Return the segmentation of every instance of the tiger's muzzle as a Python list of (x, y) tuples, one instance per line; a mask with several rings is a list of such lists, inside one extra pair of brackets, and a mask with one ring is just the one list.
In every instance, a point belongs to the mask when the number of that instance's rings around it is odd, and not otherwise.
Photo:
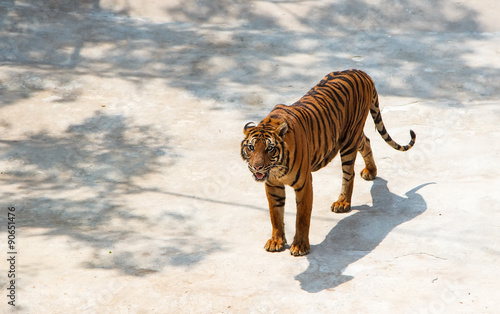
[(269, 171), (271, 167), (257, 166), (253, 166), (249, 163), (248, 165), (249, 169), (253, 175), (254, 179), (259, 182), (266, 181), (269, 176)]

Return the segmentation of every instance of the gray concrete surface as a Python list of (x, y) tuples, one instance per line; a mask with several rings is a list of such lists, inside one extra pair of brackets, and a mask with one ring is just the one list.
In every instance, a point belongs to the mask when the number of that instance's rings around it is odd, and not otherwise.
[[(500, 39), (499, 5), (495, 0), (468, 1), (347, 0), (335, 1), (270, 1), (182, 0), (166, 1), (108, 0), (14, 1), (0, 1), (0, 159), (1, 209), (0, 308), (2, 312), (37, 313), (498, 313), (500, 280), (500, 195), (499, 145)], [(372, 75), (379, 92), (385, 124), (395, 140), (406, 144), (410, 127), (417, 133), (416, 147), (404, 154), (393, 150), (375, 133), (372, 120), (366, 125), (380, 173), (373, 183), (356, 178), (352, 213), (335, 215), (328, 210), (339, 192), (341, 171), (337, 157), (330, 166), (314, 174), (314, 204), (310, 238), (313, 252), (305, 257), (293, 258), (288, 251), (272, 254), (262, 249), (271, 232), (263, 186), (253, 181), (238, 153), (244, 123), (261, 119), (276, 104), (294, 102), (331, 70), (359, 68)], [(8, 207), (15, 207), (16, 222), (15, 307), (8, 305), (9, 284)], [(288, 239), (293, 238), (295, 213), (293, 193), (288, 189), (286, 221)]]

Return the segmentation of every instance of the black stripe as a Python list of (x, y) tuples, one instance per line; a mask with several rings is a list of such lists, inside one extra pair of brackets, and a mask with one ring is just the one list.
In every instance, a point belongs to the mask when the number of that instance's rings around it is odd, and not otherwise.
[(296, 174), (296, 176), (292, 184), (291, 185), (292, 187), (296, 184), (299, 179), (301, 172), (302, 164), (303, 160), (302, 158), (301, 163), (298, 170)]
[(306, 185), (306, 181), (304, 181), (303, 185), (299, 188), (294, 189), (295, 192), (298, 193), (296, 192), (301, 192), (305, 186)]
[(322, 92), (326, 94), (325, 96), (330, 99), (334, 99), (335, 94), (334, 94), (332, 89), (331, 86), (326, 86), (326, 87), (322, 89)]
[[(294, 117), (300, 124), (305, 131), (306, 129), (306, 128), (303, 122), (303, 115), (300, 111), (295, 108), (276, 108), (282, 110)], [(300, 113), (300, 117), (299, 115)]]
[[(311, 133), (312, 136), (311, 137), (313, 148), (318, 147), (316, 143), (316, 136), (314, 136), (315, 132), (314, 131), (314, 123), (316, 122), (317, 126), (319, 124), (316, 119), (317, 119), (315, 115), (314, 116), (314, 111), (309, 107), (304, 104), (301, 107), (302, 110), (304, 115), (307, 115), (308, 119), (307, 119)], [(319, 125), (318, 128), (319, 130)]]
[(339, 77), (339, 80), (346, 83), (350, 86), (351, 90), (349, 91), (354, 91), (355, 89), (355, 87), (352, 81), (353, 80), (351, 80), (347, 77)]
[[(316, 115), (319, 116), (319, 121), (321, 122), (322, 130), (321, 129), (319, 133), (318, 137), (319, 136), (323, 133), (326, 132), (327, 128), (328, 121), (325, 121), (325, 116), (323, 115), (329, 112), (324, 109), (324, 106), (320, 107), (322, 108), (317, 108), (315, 105), (314, 107), (316, 110)], [(320, 99), (319, 102), (322, 102), (323, 99)], [(321, 104), (319, 103), (317, 104), (321, 106)]]
[(287, 197), (283, 197), (275, 194), (269, 193), (267, 194), (271, 196), (275, 199), (275, 201), (279, 202), (283, 202), (286, 198)]
[(292, 116), (298, 120), (300, 120), (299, 118), (292, 109), (288, 108), (281, 107), (279, 108), (275, 108), (275, 110), (281, 110)]
[(342, 97), (341, 96), (338, 92), (343, 92), (336, 87), (338, 86), (331, 86), (331, 89), (333, 93), (334, 93), (336, 97), (332, 99), (334, 99), (337, 103), (338, 102), (340, 101)]
[(341, 105), (343, 107), (345, 107), (345, 103), (344, 100), (348, 102), (349, 102), (349, 91), (347, 87), (345, 85), (341, 84), (334, 84), (338, 86), (335, 86), (334, 89), (340, 92), (344, 97), (339, 97), (338, 101), (337, 103)]
[(272, 185), (266, 181), (265, 184), (270, 188), (286, 189), (284, 188), (286, 187), (277, 185)]
[[(316, 123), (317, 132), (314, 132), (314, 127), (315, 126), (311, 125), (312, 131), (311, 129), (312, 134), (313, 146), (314, 148), (318, 148), (322, 146), (323, 141), (320, 135), (323, 128), (325, 130), (325, 126), (323, 121), (320, 122), (318, 115), (318, 110), (314, 104), (310, 102), (305, 102), (310, 106), (305, 106), (303, 107), (309, 114), (311, 118), (311, 122), (312, 124)], [(316, 138), (317, 138), (319, 142), (316, 146)]]
[(352, 177), (348, 179), (345, 177), (343, 177), (343, 181), (344, 180), (347, 182), (351, 181), (354, 177), (353, 175)]
[(346, 166), (350, 166), (354, 164), (355, 160), (356, 159), (352, 159), (347, 161), (342, 161), (342, 167)]
[(352, 147), (347, 151), (343, 150), (341, 151), (341, 155), (343, 156), (351, 154), (356, 151), (357, 151), (357, 148), (356, 147)]

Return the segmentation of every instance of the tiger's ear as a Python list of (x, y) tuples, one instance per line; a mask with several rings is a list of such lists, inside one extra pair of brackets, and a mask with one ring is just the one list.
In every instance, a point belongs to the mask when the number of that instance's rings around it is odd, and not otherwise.
[(250, 131), (252, 129), (256, 126), (254, 122), (248, 122), (244, 127), (243, 132), (246, 136)]
[(288, 130), (288, 126), (286, 122), (282, 122), (276, 129), (276, 131), (281, 138), (285, 135)]

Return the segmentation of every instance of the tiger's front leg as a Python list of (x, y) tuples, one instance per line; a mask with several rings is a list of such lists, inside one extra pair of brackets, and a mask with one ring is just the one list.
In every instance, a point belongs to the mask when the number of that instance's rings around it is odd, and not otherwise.
[(264, 248), (270, 252), (275, 252), (284, 250), (287, 242), (285, 237), (284, 222), (284, 208), (286, 196), (285, 193), (285, 188), (283, 184), (278, 184), (268, 182), (267, 181), (265, 185), (266, 189), (266, 193), (269, 205), (270, 216), (271, 220), (272, 228), (272, 237), (267, 242)]
[(297, 208), (296, 223), (296, 233), (290, 249), (290, 253), (295, 256), (307, 255), (310, 251), (309, 236), (309, 232), (312, 208), (313, 199), (312, 176), (310, 172), (308, 172), (307, 176), (302, 184), (297, 187), (294, 187), (296, 195)]
[(357, 154), (357, 149), (358, 145), (356, 140), (350, 147), (344, 147), (341, 151), (341, 158), (343, 175), (342, 180), (342, 187), (340, 195), (337, 201), (332, 204), (331, 209), (333, 212), (340, 213), (345, 213), (351, 211), (351, 201), (353, 190), (355, 173), (354, 172), (354, 166)]

